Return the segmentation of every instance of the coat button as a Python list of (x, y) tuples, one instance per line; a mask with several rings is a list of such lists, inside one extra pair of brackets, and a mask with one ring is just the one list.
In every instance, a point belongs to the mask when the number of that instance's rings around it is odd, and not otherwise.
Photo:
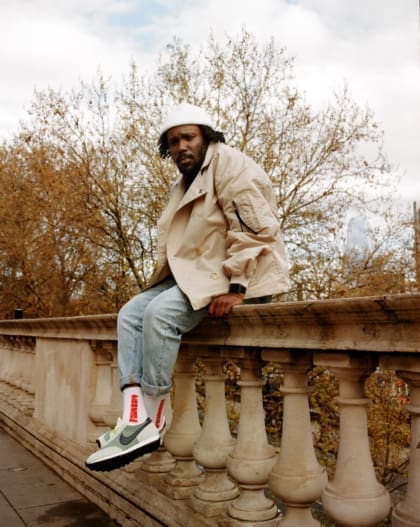
[(201, 256), (203, 254), (203, 250), (200, 248), (196, 248), (196, 254), (197, 256)]
[(214, 272), (210, 274), (210, 278), (214, 280), (216, 280), (218, 278), (218, 274)]

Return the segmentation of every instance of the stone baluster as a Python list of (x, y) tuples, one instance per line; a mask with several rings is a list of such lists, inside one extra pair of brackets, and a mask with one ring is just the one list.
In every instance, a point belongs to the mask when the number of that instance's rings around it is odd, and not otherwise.
[(32, 372), (33, 368), (29, 363), (28, 358), (30, 357), (28, 353), (28, 343), (26, 337), (21, 337), (18, 339), (19, 347), (17, 353), (17, 380), (16, 385), (22, 390), (26, 390), (28, 383), (28, 373)]
[(189, 355), (185, 346), (181, 346), (174, 373), (174, 402), (172, 423), (163, 440), (164, 446), (176, 460), (176, 467), (165, 476), (160, 490), (175, 499), (190, 498), (194, 493), (195, 488), (203, 478), (202, 473), (197, 466), (193, 457), (193, 446), (200, 436), (201, 430), (197, 409), (194, 369), (193, 368), (194, 358)]
[(176, 466), (176, 461), (173, 456), (169, 453), (163, 445), (157, 450), (153, 452), (149, 457), (145, 457), (140, 467), (142, 471), (148, 473), (152, 475), (168, 473), (174, 470)]
[(9, 402), (19, 408), (27, 415), (32, 415), (34, 408), (34, 385), (35, 363), (35, 338), (27, 336), (16, 336), (12, 337), (6, 336), (2, 338), (2, 347), (1, 354), (2, 356), (1, 379), (15, 389), (8, 395)]
[[(149, 456), (144, 456), (141, 468), (142, 471), (147, 473), (152, 476), (152, 481), (154, 481), (153, 476), (159, 474), (170, 472), (176, 467), (176, 461), (173, 457), (162, 444), (157, 451), (155, 451)], [(169, 393), (168, 395), (164, 410), (166, 425), (162, 435), (164, 435), (166, 431), (170, 429), (173, 416), (171, 398)]]
[(4, 375), (4, 379), (9, 385), (16, 386), (17, 377), (16, 373), (17, 367), (16, 365), (17, 361), (17, 338), (12, 336), (7, 338), (8, 342), (9, 358), (6, 371)]
[(22, 387), (29, 395), (34, 395), (34, 385), (35, 363), (35, 339), (32, 337), (26, 337), (24, 341), (23, 352), (24, 352), (22, 377), (23, 375), (23, 383)]
[(221, 360), (219, 353), (214, 349), (213, 356), (204, 354), (202, 347), (200, 357), (206, 368), (206, 373), (203, 377), (205, 384), (206, 402), (205, 413), (201, 435), (193, 450), (194, 457), (198, 464), (206, 469), (205, 478), (195, 490), (192, 502), (195, 510), (208, 517), (215, 516), (225, 511), (229, 503), (238, 496), (239, 492), (235, 484), (228, 476), (226, 470), (227, 457), (234, 447), (235, 441), (231, 435), (227, 417), (225, 395), (225, 377), (222, 373)]
[(22, 392), (20, 400), (22, 411), (27, 415), (31, 416), (34, 410), (34, 389), (35, 367), (35, 339), (32, 337), (21, 337), (21, 348), (19, 353), (20, 357), (19, 363), (20, 367), (20, 376), (19, 385)]
[(13, 352), (9, 336), (1, 336), (1, 356), (2, 356), (0, 372), (0, 380), (10, 385), (10, 376), (12, 361), (12, 356)]
[(281, 527), (308, 527), (320, 524), (312, 518), (311, 505), (319, 498), (327, 482), (326, 470), (320, 466), (316, 458), (313, 442), (308, 396), (307, 372), (312, 368), (311, 353), (270, 350), (263, 353), (263, 360), (279, 364), (284, 374), (284, 380), (281, 390), (284, 397), (282, 434), (280, 451), (277, 462), (270, 475), (270, 487), (273, 492), (288, 507), (285, 516), (281, 523)]
[(21, 355), (19, 337), (15, 336), (8, 338), (9, 350), (9, 362), (5, 376), (5, 380), (10, 386), (14, 388), (11, 392), (8, 398), (11, 405), (20, 406), (23, 394), (20, 388), (21, 384), (20, 377), (21, 377), (20, 373), (21, 369), (19, 360)]
[[(114, 428), (117, 420), (122, 415), (123, 401), (122, 393), (120, 387), (120, 377), (118, 365), (117, 346), (116, 342), (112, 342), (108, 349), (112, 356), (112, 359), (110, 364), (111, 378), (111, 395), (108, 408), (104, 410), (103, 416), (103, 420), (106, 425), (111, 428)], [(107, 379), (106, 383), (109, 382), (109, 375), (106, 375)]]
[(368, 354), (360, 355), (330, 353), (332, 354), (315, 353), (314, 363), (320, 365), (328, 367), (339, 380), (339, 395), (337, 399), (340, 409), (340, 439), (335, 474), (333, 480), (328, 483), (322, 495), (323, 507), (328, 516), (344, 527), (369, 527), (374, 526), (386, 517), (390, 509), (390, 497), (388, 491), (377, 481), (369, 448), (369, 442), (367, 424), (367, 408), (368, 400), (364, 395), (364, 381), (375, 365)]
[(14, 348), (13, 352), (14, 356), (13, 365), (13, 385), (18, 388), (21, 388), (23, 384), (23, 360), (24, 354), (22, 348), (23, 348), (22, 343), (22, 337), (16, 337), (14, 344)]
[(279, 519), (279, 513), (278, 508), (271, 499), (265, 496), (265, 490), (268, 485), (269, 474), (276, 460), (276, 455), (273, 447), (268, 444), (265, 425), (262, 395), (261, 364), (257, 352), (248, 349), (243, 352), (242, 357), (239, 361), (241, 372), (241, 379), (238, 383), (241, 389), (241, 404), (237, 443), (232, 453), (228, 455), (227, 463), (228, 471), (240, 487), (240, 496), (229, 505), (227, 514), (219, 521), (221, 525), (230, 527), (263, 525), (269, 527), (278, 525)]
[(9, 355), (10, 353), (7, 345), (7, 341), (6, 337), (2, 336), (0, 336), (0, 381), (5, 382), (6, 382), (8, 366), (9, 362)]
[(29, 337), (20, 336), (15, 339), (13, 353), (13, 384), (18, 388), (29, 393), (33, 392), (33, 385), (34, 359), (34, 340)]
[(112, 393), (112, 372), (111, 368), (112, 360), (112, 346), (111, 342), (91, 341), (91, 347), (95, 354), (95, 370), (94, 374), (95, 382), (95, 392), (93, 400), (90, 406), (88, 416), (94, 427), (89, 426), (89, 430), (88, 437), (89, 441), (94, 442), (99, 435), (105, 431), (108, 427), (105, 421), (105, 415), (109, 410)]
[(408, 484), (405, 498), (394, 508), (392, 516), (392, 527), (420, 527), (420, 359), (410, 356), (400, 357), (402, 356), (388, 357), (386, 356), (380, 361), (384, 368), (397, 370), (398, 375), (409, 385), (410, 403), (406, 406), (411, 416), (411, 439), (410, 456), (408, 472)]

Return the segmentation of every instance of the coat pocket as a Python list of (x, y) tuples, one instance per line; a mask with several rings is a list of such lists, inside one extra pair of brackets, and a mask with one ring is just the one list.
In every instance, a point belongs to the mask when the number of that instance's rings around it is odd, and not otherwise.
[(265, 227), (269, 224), (272, 219), (272, 214), (266, 201), (260, 196), (253, 195), (252, 197), (244, 193), (243, 193), (236, 196), (232, 203), (234, 212), (239, 222), (242, 231), (248, 231), (256, 235)]

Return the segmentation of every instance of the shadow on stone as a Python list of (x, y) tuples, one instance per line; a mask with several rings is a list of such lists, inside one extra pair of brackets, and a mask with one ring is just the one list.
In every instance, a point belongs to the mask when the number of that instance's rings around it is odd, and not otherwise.
[(55, 505), (43, 513), (38, 519), (43, 522), (48, 523), (52, 522), (53, 520), (66, 519), (72, 520), (65, 527), (85, 527), (87, 524), (90, 527), (119, 527), (98, 507), (92, 503), (76, 500), (74, 501), (70, 501)]

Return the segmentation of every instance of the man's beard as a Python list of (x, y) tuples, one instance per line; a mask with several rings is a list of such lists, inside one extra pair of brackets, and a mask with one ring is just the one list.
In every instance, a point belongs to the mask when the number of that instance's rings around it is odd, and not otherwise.
[(195, 163), (192, 164), (189, 168), (180, 166), (178, 162), (187, 159), (194, 159), (194, 157), (188, 154), (184, 156), (177, 160), (177, 166), (179, 170), (188, 180), (192, 181), (198, 173), (203, 163), (206, 153), (208, 145), (202, 147), (199, 153), (199, 156)]
[(194, 178), (197, 174), (200, 169), (202, 162), (203, 161), (199, 160), (192, 165), (188, 168), (177, 165), (179, 170), (185, 177), (190, 178)]

